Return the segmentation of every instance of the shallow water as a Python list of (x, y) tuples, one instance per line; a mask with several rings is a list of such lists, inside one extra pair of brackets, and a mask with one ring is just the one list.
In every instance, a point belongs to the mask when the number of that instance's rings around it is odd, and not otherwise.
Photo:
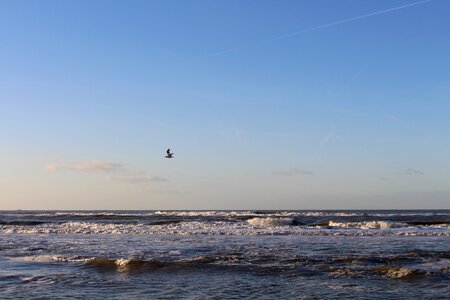
[(0, 298), (58, 298), (62, 297), (95, 298), (226, 298), (230, 299), (255, 298), (341, 299), (396, 298), (445, 299), (450, 293), (450, 246), (449, 211), (421, 211), (259, 212), (62, 212), (0, 212)]

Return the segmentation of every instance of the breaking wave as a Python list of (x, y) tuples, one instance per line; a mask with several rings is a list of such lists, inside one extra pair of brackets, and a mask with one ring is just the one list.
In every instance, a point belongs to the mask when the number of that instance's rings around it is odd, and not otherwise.
[(85, 265), (94, 267), (105, 270), (121, 272), (128, 272), (148, 270), (160, 268), (164, 267), (165, 264), (163, 262), (147, 260), (135, 259), (126, 259), (122, 258), (118, 259), (96, 258), (90, 258), (85, 260)]
[(400, 267), (388, 265), (384, 265), (386, 266), (382, 266), (372, 267), (375, 272), (385, 276), (386, 277), (392, 279), (409, 279), (420, 276), (420, 275), (424, 275), (424, 272), (420, 272), (420, 271), (405, 267)]
[(292, 218), (253, 218), (246, 221), (253, 226), (260, 227), (272, 227), (283, 226), (296, 225), (296, 221)]
[(75, 263), (80, 264), (86, 267), (93, 267), (104, 271), (127, 272), (149, 271), (159, 269), (170, 269), (193, 268), (209, 264), (213, 266), (235, 265), (233, 264), (239, 260), (234, 256), (227, 255), (209, 256), (197, 256), (175, 260), (153, 259), (127, 258), (119, 258), (115, 259), (111, 258), (97, 257), (66, 256), (60, 255), (40, 255), (36, 256), (28, 256), (15, 258), (16, 261), (43, 263)]
[[(445, 260), (447, 253), (430, 253), (443, 264), (433, 264), (434, 260), (419, 260), (411, 258), (407, 253), (395, 257), (387, 256), (338, 256), (330, 258), (326, 256), (320, 257), (295, 257), (288, 259), (280, 252), (267, 253), (256, 250), (252, 253), (228, 253), (224, 252), (216, 255), (201, 255), (174, 259), (169, 257), (124, 258), (119, 256), (118, 258), (102, 257), (51, 255), (43, 255), (19, 257), (15, 257), (14, 260), (24, 262), (50, 264), (63, 264), (72, 263), (84, 268), (92, 268), (104, 272), (133, 273), (163, 271), (188, 271), (198, 269), (226, 269), (262, 273), (284, 272), (288, 270), (293, 274), (314, 274), (327, 273), (331, 276), (338, 277), (358, 278), (381, 277), (389, 279), (410, 279), (428, 276), (439, 276), (443, 278), (448, 278), (449, 268)], [(407, 264), (409, 265), (395, 265), (395, 263)]]
[(397, 228), (408, 227), (409, 225), (405, 223), (396, 222), (382, 221), (377, 221), (355, 222), (339, 222), (329, 221), (328, 226), (333, 227), (343, 228), (350, 229), (384, 229)]
[(450, 236), (449, 224), (428, 226), (412, 226), (405, 223), (382, 221), (352, 222), (339, 222), (331, 221), (316, 225), (299, 225), (294, 218), (269, 218), (253, 218), (238, 222), (220, 221), (182, 221), (178, 220), (149, 223), (106, 223), (78, 221), (61, 223), (46, 223), (34, 226), (22, 225), (0, 225), (0, 233), (9, 234), (134, 234), (157, 235), (330, 235), (341, 236), (364, 235), (370, 236), (377, 235)]

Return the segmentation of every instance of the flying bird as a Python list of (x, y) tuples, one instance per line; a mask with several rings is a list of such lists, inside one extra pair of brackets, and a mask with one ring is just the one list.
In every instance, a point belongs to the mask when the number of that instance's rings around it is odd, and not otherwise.
[(173, 154), (175, 154), (170, 152), (170, 148), (168, 149), (167, 149), (166, 153), (168, 154), (164, 157), (167, 158), (173, 158)]

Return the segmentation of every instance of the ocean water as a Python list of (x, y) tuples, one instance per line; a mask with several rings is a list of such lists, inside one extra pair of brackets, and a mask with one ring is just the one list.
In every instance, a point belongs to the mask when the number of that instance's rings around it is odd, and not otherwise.
[(353, 211), (0, 211), (0, 299), (60, 298), (101, 299), (244, 299), (413, 299), (450, 299), (450, 210), (401, 211), (397, 210), (375, 211)]

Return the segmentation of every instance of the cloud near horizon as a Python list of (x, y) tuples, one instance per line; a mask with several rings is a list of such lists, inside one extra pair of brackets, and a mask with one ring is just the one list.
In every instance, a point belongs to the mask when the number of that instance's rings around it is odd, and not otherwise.
[(142, 171), (126, 171), (124, 172), (120, 172), (119, 174), (109, 175), (107, 177), (108, 180), (116, 181), (120, 181), (130, 183), (138, 183), (157, 182), (161, 182), (168, 181), (167, 179), (157, 176), (152, 176)]
[(106, 179), (113, 181), (119, 181), (129, 183), (141, 183), (158, 182), (169, 181), (166, 179), (158, 176), (154, 176), (142, 171), (131, 170), (126, 168), (122, 163), (106, 161), (91, 160), (89, 161), (78, 163), (49, 163), (44, 166), (44, 170), (47, 172), (74, 171), (74, 172), (91, 173), (102, 174), (107, 175)]
[(315, 172), (307, 170), (305, 170), (297, 168), (289, 168), (291, 169), (276, 171), (272, 173), (273, 175), (284, 176), (305, 175), (314, 175), (315, 173)]
[(411, 168), (403, 169), (399, 168), (399, 170), (402, 174), (411, 175), (423, 175), (424, 173), (425, 172), (415, 169)]

